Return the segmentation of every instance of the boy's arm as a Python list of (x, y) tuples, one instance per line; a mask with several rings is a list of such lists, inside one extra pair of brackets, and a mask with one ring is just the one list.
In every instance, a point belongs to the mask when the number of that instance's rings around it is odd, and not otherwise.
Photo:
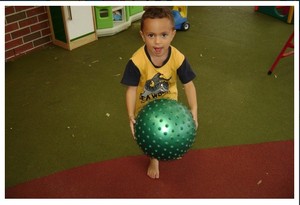
[(136, 93), (137, 87), (135, 86), (128, 86), (126, 93), (126, 103), (127, 109), (129, 120), (131, 131), (134, 138), (135, 139), (134, 133), (135, 115), (135, 109), (136, 97)]
[(194, 120), (195, 121), (196, 129), (198, 128), (198, 124), (197, 107), (197, 96), (195, 87), (193, 81), (187, 82), (189, 83), (184, 84), (184, 88), (188, 103)]

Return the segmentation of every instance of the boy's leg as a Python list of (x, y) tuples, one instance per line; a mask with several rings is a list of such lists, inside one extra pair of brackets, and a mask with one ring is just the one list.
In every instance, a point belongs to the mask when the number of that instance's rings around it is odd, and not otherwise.
[(150, 158), (149, 166), (148, 167), (147, 174), (150, 178), (155, 179), (159, 178), (159, 162), (158, 160), (154, 158)]

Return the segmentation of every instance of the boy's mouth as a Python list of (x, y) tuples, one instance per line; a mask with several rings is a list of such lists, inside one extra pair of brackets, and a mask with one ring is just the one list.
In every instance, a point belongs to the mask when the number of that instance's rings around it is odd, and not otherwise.
[(163, 48), (161, 47), (154, 47), (155, 53), (161, 53)]

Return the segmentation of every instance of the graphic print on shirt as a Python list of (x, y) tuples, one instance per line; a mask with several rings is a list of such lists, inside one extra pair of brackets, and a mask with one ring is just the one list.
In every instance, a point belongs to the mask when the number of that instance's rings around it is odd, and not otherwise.
[(152, 79), (146, 81), (144, 88), (144, 92), (140, 94), (140, 98), (141, 102), (145, 102), (149, 100), (154, 99), (167, 93), (168, 91), (169, 93), (169, 82), (168, 82), (171, 78), (171, 77), (168, 79), (164, 78), (164, 75), (160, 73), (156, 73)]

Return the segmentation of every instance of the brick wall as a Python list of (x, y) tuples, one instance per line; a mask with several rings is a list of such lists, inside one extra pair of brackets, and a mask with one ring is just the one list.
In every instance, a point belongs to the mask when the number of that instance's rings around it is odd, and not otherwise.
[(5, 59), (6, 61), (23, 54), (51, 43), (51, 34), (46, 8), (43, 6), (6, 6), (5, 9)]

